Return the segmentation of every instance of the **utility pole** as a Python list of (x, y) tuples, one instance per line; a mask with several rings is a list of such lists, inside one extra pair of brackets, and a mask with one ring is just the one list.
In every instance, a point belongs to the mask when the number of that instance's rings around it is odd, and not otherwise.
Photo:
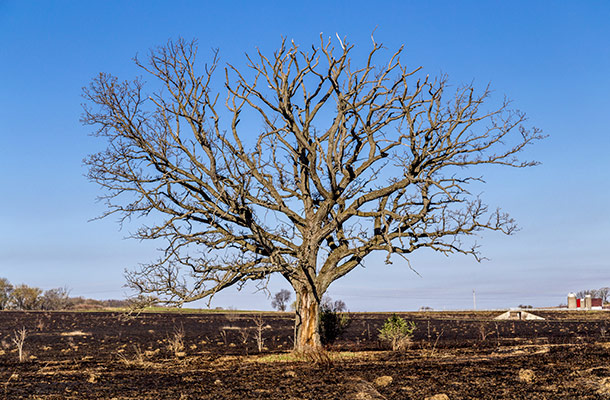
[(476, 296), (474, 288), (473, 291), (473, 309), (476, 310)]

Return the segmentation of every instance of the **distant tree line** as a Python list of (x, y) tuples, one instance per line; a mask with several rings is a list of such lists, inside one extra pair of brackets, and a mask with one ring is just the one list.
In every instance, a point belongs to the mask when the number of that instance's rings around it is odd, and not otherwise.
[(584, 298), (588, 295), (591, 295), (592, 298), (601, 298), (604, 304), (608, 303), (608, 299), (610, 296), (610, 287), (605, 287), (598, 289), (582, 290), (577, 292), (576, 295), (577, 298)]
[(79, 310), (109, 308), (127, 307), (129, 303), (125, 300), (97, 300), (80, 297), (70, 297), (68, 288), (55, 288), (44, 291), (40, 288), (28, 286), (27, 284), (13, 285), (5, 278), (0, 278), (0, 310)]

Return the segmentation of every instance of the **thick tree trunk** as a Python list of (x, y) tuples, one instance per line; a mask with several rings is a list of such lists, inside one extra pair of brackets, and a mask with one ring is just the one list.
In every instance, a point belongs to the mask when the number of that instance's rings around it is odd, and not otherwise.
[(319, 319), (320, 305), (319, 299), (317, 299), (312, 291), (306, 287), (302, 287), (296, 290), (297, 299), (295, 323), (295, 327), (294, 350), (302, 352), (321, 347), (321, 343), (318, 326)]

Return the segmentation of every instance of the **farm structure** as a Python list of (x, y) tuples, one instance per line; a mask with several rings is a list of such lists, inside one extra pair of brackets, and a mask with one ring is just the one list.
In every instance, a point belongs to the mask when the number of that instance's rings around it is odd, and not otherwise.
[(577, 298), (575, 293), (568, 293), (568, 309), (595, 310), (601, 310), (603, 307), (603, 299), (599, 298), (594, 298), (590, 295), (586, 295), (584, 299)]
[(512, 309), (494, 318), (496, 320), (544, 320), (544, 318), (530, 313), (517, 308), (518, 309)]

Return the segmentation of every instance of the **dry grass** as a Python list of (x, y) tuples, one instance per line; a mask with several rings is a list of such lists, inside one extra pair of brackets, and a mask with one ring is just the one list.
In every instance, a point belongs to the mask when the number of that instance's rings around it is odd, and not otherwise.
[(327, 351), (323, 349), (319, 351), (324, 354), (313, 354), (310, 352), (290, 352), (275, 354), (271, 354), (260, 356), (253, 356), (250, 360), (254, 362), (264, 363), (289, 362), (318, 362), (324, 359), (329, 358), (331, 362), (336, 362), (344, 360), (363, 359), (361, 360), (369, 359), (379, 352), (365, 352), (367, 351), (355, 352), (347, 351), (339, 352)]
[(334, 365), (334, 360), (330, 352), (322, 348), (313, 348), (305, 351), (301, 353), (301, 357), (306, 361), (311, 362), (321, 368), (326, 369), (331, 369)]
[(63, 336), (67, 336), (69, 337), (76, 336), (89, 336), (92, 334), (84, 332), (83, 332), (79, 330), (75, 331), (67, 332), (63, 332), (59, 335)]
[(122, 353), (118, 355), (119, 360), (124, 364), (128, 366), (135, 366), (145, 368), (149, 368), (155, 365), (149, 361), (148, 362), (145, 352), (143, 352), (139, 345), (133, 345), (134, 352), (132, 358)]
[(181, 324), (180, 327), (175, 327), (172, 334), (168, 336), (167, 341), (168, 343), (167, 348), (173, 355), (177, 357), (181, 357), (185, 355), (184, 350), (185, 349), (184, 340), (185, 335), (184, 328)]

